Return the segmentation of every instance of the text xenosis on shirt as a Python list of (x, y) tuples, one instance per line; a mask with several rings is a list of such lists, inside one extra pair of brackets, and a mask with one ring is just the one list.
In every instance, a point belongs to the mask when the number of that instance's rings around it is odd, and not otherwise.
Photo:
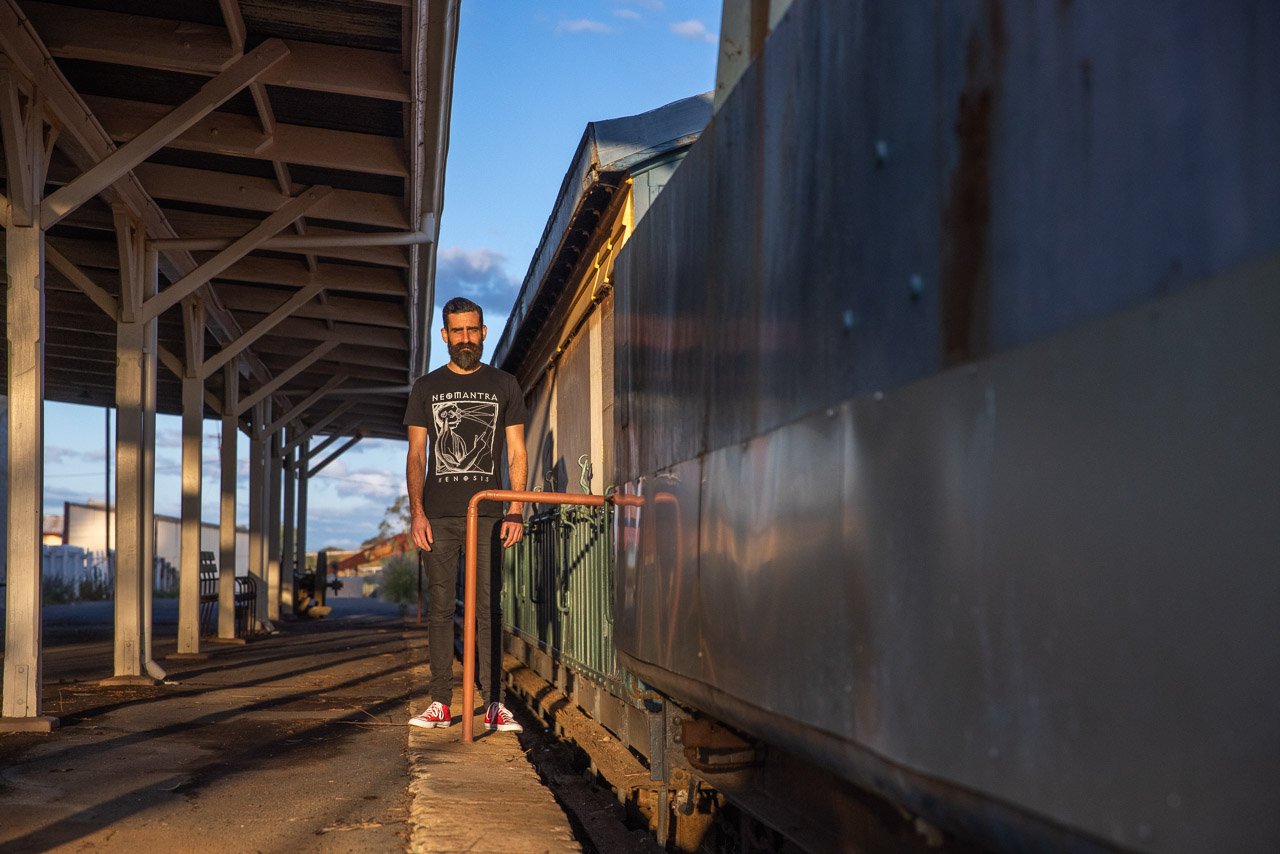
[[(429, 439), (428, 458), (423, 503), (427, 517), (465, 516), (468, 500), (478, 491), (501, 487), (501, 466), (505, 456), (505, 431), (508, 426), (525, 424), (527, 416), (522, 394), (513, 376), (483, 363), (475, 372), (461, 375), (444, 366), (420, 378), (413, 386), (404, 418), (404, 425), (427, 427)], [(481, 513), (492, 514), (500, 504), (481, 504)]]

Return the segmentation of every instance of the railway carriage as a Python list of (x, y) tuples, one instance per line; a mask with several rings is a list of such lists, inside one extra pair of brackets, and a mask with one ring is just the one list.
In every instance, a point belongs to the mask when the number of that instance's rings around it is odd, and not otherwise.
[(661, 770), (673, 763), (743, 806), (803, 797), (762, 815), (787, 838), (810, 848), (854, 843), (859, 790), (902, 808), (951, 844), (1010, 849), (1275, 850), (1280, 826), (1271, 798), (1280, 774), (1279, 495), (1280, 362), (1280, 54), (1280, 14), (1263, 4), (831, 3), (796, 0), (653, 201), (624, 215), (643, 182), (634, 177), (591, 217), (592, 188), (580, 152), (497, 357), (522, 379), (532, 404), (531, 452), (549, 489), (579, 488), (623, 494), (611, 516), (548, 509), (535, 514), (528, 546), (508, 564), (511, 647)]

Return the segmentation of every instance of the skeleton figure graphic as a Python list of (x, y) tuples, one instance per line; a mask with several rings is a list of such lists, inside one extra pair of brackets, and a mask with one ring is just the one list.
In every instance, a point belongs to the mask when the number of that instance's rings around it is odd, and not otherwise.
[(492, 475), (494, 466), (492, 451), (497, 425), (498, 403), (492, 402), (449, 401), (432, 404), (432, 413), (436, 435), (434, 458), (436, 475), (473, 474)]

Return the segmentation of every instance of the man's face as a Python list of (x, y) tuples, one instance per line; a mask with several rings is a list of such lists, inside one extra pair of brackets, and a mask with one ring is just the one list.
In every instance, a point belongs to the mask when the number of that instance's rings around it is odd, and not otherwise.
[(479, 312), (465, 312), (446, 316), (445, 325), (441, 331), (442, 337), (447, 346), (451, 360), (460, 370), (469, 371), (478, 364), (483, 353), (483, 343), (487, 335), (487, 327), (481, 324)]

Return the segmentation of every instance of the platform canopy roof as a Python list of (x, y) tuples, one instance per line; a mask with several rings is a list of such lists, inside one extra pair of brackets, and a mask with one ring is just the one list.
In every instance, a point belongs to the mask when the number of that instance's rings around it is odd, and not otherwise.
[[(117, 226), (130, 217), (145, 224), (146, 239), (159, 251), (160, 296), (171, 290), (171, 304), (159, 303), (158, 411), (178, 413), (181, 405), (179, 374), (187, 357), (182, 318), (197, 301), (206, 315), (205, 364), (216, 365), (226, 345), (241, 342), (240, 398), (264, 391), (273, 398), (276, 419), (313, 400), (292, 423), (304, 429), (324, 420), (322, 432), (399, 438), (408, 382), (425, 371), (429, 355), (436, 236), (441, 208), (459, 2), (447, 0), (0, 0), (0, 47), (4, 53), (3, 97), (41, 104), (57, 132), (46, 184), (46, 399), (110, 406), (114, 402), (116, 326), (121, 296)], [(118, 150), (151, 135), (165, 140), (141, 161), (122, 170), (77, 207), (58, 193)], [(206, 387), (207, 415), (222, 413), (222, 371), (210, 369)], [(198, 118), (177, 135), (157, 133), (184, 111)], [(193, 284), (212, 270), (213, 277), (180, 302), (183, 282)]]

